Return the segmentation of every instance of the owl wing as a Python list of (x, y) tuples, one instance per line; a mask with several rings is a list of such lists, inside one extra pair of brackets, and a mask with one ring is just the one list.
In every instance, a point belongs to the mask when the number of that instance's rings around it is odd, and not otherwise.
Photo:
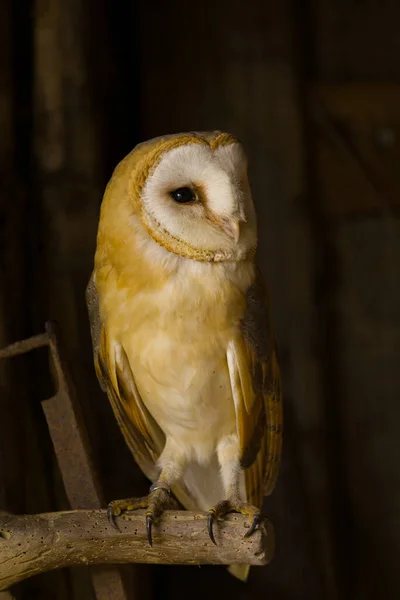
[(152, 480), (157, 476), (156, 462), (165, 442), (162, 432), (144, 405), (138, 391), (123, 347), (110, 338), (105, 327), (100, 318), (98, 296), (95, 283), (92, 276), (86, 291), (86, 299), (88, 308), (94, 357), (95, 370), (101, 387), (107, 394), (119, 426), (129, 447), (141, 469), (148, 478)]
[(233, 395), (236, 410), (237, 428), (240, 440), (241, 456), (241, 466), (244, 470), (247, 501), (257, 506), (262, 506), (263, 497), (273, 491), (279, 470), (281, 453), (283, 416), (282, 411), (282, 398), (280, 374), (273, 335), (270, 326), (267, 294), (264, 288), (261, 275), (257, 274), (256, 280), (249, 289), (247, 293), (245, 314), (242, 320), (240, 334), (230, 344), (227, 357)]
[[(157, 461), (165, 445), (165, 435), (144, 404), (138, 391), (128, 359), (122, 345), (110, 338), (100, 316), (98, 296), (93, 275), (89, 282), (86, 292), (86, 300), (88, 309), (91, 331), (95, 369), (102, 390), (107, 393), (110, 402), (117, 421), (127, 444), (140, 468), (149, 480), (156, 482), (159, 472)], [(172, 491), (181, 504), (190, 509), (195, 507), (196, 503), (189, 492), (183, 484), (173, 486)]]

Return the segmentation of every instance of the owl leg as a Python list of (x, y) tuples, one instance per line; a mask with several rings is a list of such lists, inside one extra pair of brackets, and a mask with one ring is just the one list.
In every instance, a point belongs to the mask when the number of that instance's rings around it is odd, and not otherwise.
[(167, 508), (173, 507), (174, 501), (171, 495), (170, 487), (180, 478), (186, 465), (186, 458), (180, 451), (175, 443), (168, 440), (158, 462), (161, 468), (161, 472), (159, 478), (150, 488), (148, 496), (113, 501), (108, 505), (107, 516), (110, 523), (114, 528), (118, 529), (115, 519), (125, 511), (130, 511), (140, 509), (146, 509), (146, 527), (149, 544), (152, 545), (152, 527), (155, 520), (160, 517)]
[(240, 449), (238, 437), (234, 434), (223, 439), (219, 444), (217, 448), (217, 452), (226, 499), (219, 502), (208, 511), (208, 531), (211, 541), (216, 545), (213, 529), (214, 522), (225, 515), (230, 512), (236, 512), (250, 517), (251, 524), (244, 537), (251, 536), (262, 519), (260, 509), (246, 502), (241, 499), (240, 488), (241, 473), (240, 462)]

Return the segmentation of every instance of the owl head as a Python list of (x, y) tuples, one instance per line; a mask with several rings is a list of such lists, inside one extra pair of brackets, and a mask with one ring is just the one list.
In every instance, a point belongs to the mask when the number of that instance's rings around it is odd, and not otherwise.
[(215, 262), (244, 260), (253, 255), (257, 244), (256, 220), (247, 173), (247, 160), (242, 145), (230, 134), (218, 132), (206, 133), (187, 133), (158, 138), (140, 144), (118, 165), (108, 186), (103, 201), (99, 232), (103, 221), (115, 236), (119, 235), (126, 243), (130, 233), (137, 239), (141, 228), (146, 237), (173, 254), (198, 261)]

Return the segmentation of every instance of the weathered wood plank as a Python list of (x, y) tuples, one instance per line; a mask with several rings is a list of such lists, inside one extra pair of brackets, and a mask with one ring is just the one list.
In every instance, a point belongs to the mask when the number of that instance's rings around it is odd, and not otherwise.
[(315, 30), (308, 35), (315, 35), (314, 60), (317, 71), (317, 77), (326, 80), (348, 82), (356, 80), (381, 82), (398, 81), (399, 67), (398, 58), (400, 51), (400, 37), (398, 31), (400, 15), (400, 5), (397, 0), (358, 0), (351, 2), (347, 0), (312, 0)]
[(249, 525), (246, 517), (239, 515), (230, 515), (215, 527), (216, 546), (207, 535), (207, 514), (182, 511), (166, 511), (159, 523), (154, 524), (153, 547), (147, 541), (145, 510), (128, 513), (117, 519), (119, 532), (109, 525), (105, 510), (64, 512), (17, 516), (0, 512), (0, 589), (4, 589), (17, 582), (41, 572), (68, 566), (125, 563), (185, 564), (193, 565), (206, 564), (238, 564), (265, 565), (271, 560), (274, 550), (274, 536), (271, 524), (266, 520), (250, 538), (243, 538)]
[(400, 174), (399, 170), (400, 154), (399, 134), (400, 126), (400, 86), (395, 84), (351, 83), (353, 84), (317, 84), (312, 87), (310, 98), (310, 114), (316, 129), (316, 154), (319, 197), (322, 210), (330, 218), (350, 218), (380, 215), (389, 210), (400, 210)]

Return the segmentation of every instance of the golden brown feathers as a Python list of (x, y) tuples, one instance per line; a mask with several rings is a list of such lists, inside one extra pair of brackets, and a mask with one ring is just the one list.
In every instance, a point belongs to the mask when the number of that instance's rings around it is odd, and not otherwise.
[[(102, 203), (94, 271), (87, 292), (96, 370), (102, 388), (106, 391), (125, 439), (140, 467), (150, 480), (156, 481), (162, 467), (166, 441), (173, 440), (188, 465), (184, 475), (171, 484), (174, 494), (186, 508), (205, 510), (225, 494), (216, 457), (221, 440), (234, 437), (238, 445), (240, 492), (244, 499), (261, 508), (264, 493), (272, 492), (279, 469), (282, 433), (282, 410), (280, 376), (269, 318), (267, 296), (253, 260), (256, 243), (256, 224), (243, 149), (233, 136), (219, 132), (184, 134), (153, 140), (137, 147), (115, 169)], [(179, 207), (171, 200), (170, 191), (183, 185), (201, 190), (198, 202)]]

